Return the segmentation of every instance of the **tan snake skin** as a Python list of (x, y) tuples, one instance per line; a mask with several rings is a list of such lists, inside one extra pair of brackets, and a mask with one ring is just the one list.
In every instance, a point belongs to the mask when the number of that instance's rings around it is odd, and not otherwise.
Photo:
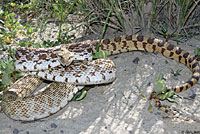
[[(63, 61), (58, 61), (60, 55), (57, 55), (53, 52), (62, 49), (60, 48), (65, 48), (70, 51), (73, 52), (74, 49), (83, 56), (90, 52), (95, 53), (97, 44), (100, 44), (99, 49), (106, 51), (108, 55), (112, 55), (135, 50), (138, 50), (150, 52), (159, 52), (164, 56), (177, 61), (186, 65), (192, 72), (192, 77), (186, 82), (181, 85), (176, 87), (168, 88), (168, 90), (172, 90), (175, 92), (181, 92), (186, 90), (192, 86), (197, 83), (200, 76), (200, 67), (197, 61), (187, 52), (178, 47), (158, 39), (145, 37), (140, 35), (128, 35), (124, 36), (107, 39), (104, 39), (100, 41), (96, 40), (92, 41), (89, 40), (87, 41), (63, 45), (57, 48), (43, 49), (19, 48), (16, 57), (17, 62), (16, 66), (18, 65), (20, 66), (18, 70), (24, 70), (28, 69), (26, 65), (30, 66), (34, 64), (32, 70), (39, 68), (39, 65), (43, 66), (43, 64), (47, 64), (44, 70), (48, 69), (47, 70), (47, 73), (40, 76), (46, 80), (49, 76), (47, 75), (53, 72), (48, 70), (57, 70), (57, 66)], [(28, 90), (32, 91), (31, 87), (39, 84), (39, 78), (28, 76), (19, 80), (13, 85), (9, 89), (9, 91), (3, 96), (5, 96), (2, 102), (2, 109), (5, 114), (9, 117), (15, 120), (19, 120), (30, 121), (46, 117), (56, 112), (68, 103), (60, 105), (59, 100), (63, 102), (67, 102), (71, 100), (75, 93), (83, 87), (72, 86), (73, 82), (68, 81), (67, 75), (61, 74), (54, 77), (48, 80), (56, 80), (56, 77), (66, 77), (59, 82), (55, 82), (52, 84), (43, 92), (34, 96), (28, 97), (29, 93)], [(112, 82), (115, 76), (113, 74), (111, 81), (106, 79), (110, 77), (108, 73), (104, 74), (105, 71), (102, 71), (99, 76), (93, 79), (100, 78), (100, 80), (104, 79), (102, 83), (106, 83), (106, 81)], [(33, 80), (33, 84), (29, 83), (32, 86), (29, 86), (24, 90), (23, 84), (26, 79), (32, 82)], [(86, 73), (89, 80), (86, 82), (84, 81), (81, 85), (85, 82), (86, 86), (88, 81), (92, 81), (91, 75), (97, 75), (93, 73)], [(40, 58), (34, 60), (38, 63), (31, 63), (34, 59), (33, 54)], [(83, 77), (78, 75), (74, 77), (77, 86), (79, 81), (76, 77)], [(13, 92), (17, 94), (17, 97), (10, 97), (13, 93)], [(18, 62), (25, 54), (26, 58)], [(97, 69), (101, 64), (104, 64), (104, 61), (97, 66), (96, 65)], [(113, 62), (109, 67), (113, 69)], [(90, 59), (91, 53), (89, 57), (87, 54), (86, 58)], [(37, 72), (32, 74), (38, 76)], [(91, 84), (102, 84), (100, 83), (93, 83)], [(51, 94), (57, 94), (56, 97)], [(30, 52), (34, 52), (31, 56)], [(28, 64), (27, 61), (31, 61)], [(57, 65), (53, 65), (54, 62)], [(55, 103), (56, 106), (52, 105)], [(84, 60), (84, 58), (80, 60)], [(115, 71), (111, 71), (112, 73)]]
[[(100, 44), (100, 50), (104, 50), (109, 54), (107, 55), (112, 55), (135, 50), (139, 50), (149, 52), (158, 52), (162, 54), (162, 55), (166, 57), (177, 61), (186, 65), (192, 72), (193, 73), (191, 79), (184, 83), (180, 86), (169, 88), (168, 89), (178, 93), (186, 90), (191, 87), (198, 82), (200, 75), (200, 67), (198, 63), (195, 58), (196, 57), (193, 57), (187, 52), (177, 46), (170, 44), (169, 43), (159, 39), (153, 38), (145, 37), (141, 35), (127, 35), (125, 36), (117, 37), (109, 39), (104, 39)], [(91, 43), (95, 46), (96, 45), (98, 41), (91, 41)], [(93, 52), (95, 52), (95, 50), (93, 46)]]

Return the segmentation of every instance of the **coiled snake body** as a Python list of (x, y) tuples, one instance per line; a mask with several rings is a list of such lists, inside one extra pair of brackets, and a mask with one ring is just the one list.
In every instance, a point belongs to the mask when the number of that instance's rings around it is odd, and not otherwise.
[[(140, 35), (127, 35), (123, 36), (107, 39), (90, 41), (90, 40), (81, 42), (64, 45), (58, 47), (41, 49), (30, 48), (18, 48), (16, 53), (15, 66), (16, 70), (28, 72), (26, 73), (30, 74), (23, 77), (10, 86), (8, 90), (4, 95), (2, 102), (2, 110), (7, 116), (15, 120), (30, 121), (46, 117), (58, 111), (68, 103), (76, 93), (86, 85), (108, 83), (114, 81), (116, 77), (115, 75), (116, 69), (114, 64), (111, 60), (103, 59), (92, 60), (92, 54), (96, 52), (97, 45), (99, 44), (99, 49), (105, 51), (108, 55), (112, 55), (135, 50), (138, 50), (150, 52), (159, 52), (164, 56), (175, 60), (186, 65), (193, 73), (191, 78), (180, 86), (167, 89), (176, 92), (181, 92), (196, 84), (200, 76), (200, 67), (197, 61), (187, 52), (178, 47), (158, 39), (145, 37)], [(31, 95), (33, 91), (41, 82), (41, 78), (54, 81), (41, 92), (33, 95)]]

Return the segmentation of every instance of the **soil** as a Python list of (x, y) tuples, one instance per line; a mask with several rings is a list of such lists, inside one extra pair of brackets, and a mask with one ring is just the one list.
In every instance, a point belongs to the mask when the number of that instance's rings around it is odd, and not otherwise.
[[(164, 57), (160, 54), (155, 54), (135, 51), (109, 57), (111, 59), (116, 63), (117, 69), (117, 78), (113, 83), (105, 85), (95, 86), (88, 91), (87, 95), (83, 100), (70, 102), (66, 107), (57, 113), (47, 118), (32, 122), (25, 123), (9, 119), (2, 111), (0, 114), (0, 134), (79, 134), (144, 134), (148, 133), (152, 134), (156, 133), (163, 134), (171, 133), (177, 134), (193, 133), (200, 134), (200, 88), (199, 83), (188, 90), (179, 94), (184, 99), (180, 99), (178, 104), (167, 103), (173, 108), (176, 108), (177, 112), (188, 118), (176, 118), (163, 112), (155, 106), (154, 102), (149, 100), (149, 97), (153, 89), (153, 85), (159, 72), (163, 72), (168, 86), (180, 85), (183, 81), (187, 81), (191, 77), (191, 73), (189, 69), (180, 63)], [(50, 22), (47, 26), (46, 33), (43, 35), (45, 39), (53, 39), (57, 37), (56, 35), (58, 26)], [(186, 44), (200, 45), (200, 43), (195, 36), (186, 42), (184, 44), (178, 46), (194, 54), (194, 48)], [(93, 39), (97, 39), (97, 35), (82, 36), (85, 35), (84, 30), (76, 30), (80, 32), (77, 36), (78, 40)], [(107, 38), (123, 34), (118, 32), (108, 31), (105, 36)], [(174, 71), (181, 68), (180, 76), (174, 77), (171, 73), (172, 68)], [(154, 112), (150, 113), (148, 109), (150, 102), (154, 108)]]

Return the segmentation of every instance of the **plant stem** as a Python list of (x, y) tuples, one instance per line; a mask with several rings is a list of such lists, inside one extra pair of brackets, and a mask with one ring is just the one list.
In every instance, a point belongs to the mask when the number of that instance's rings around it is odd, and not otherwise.
[[(100, 36), (100, 41), (101, 41), (104, 35), (107, 25), (108, 21), (110, 16), (115, 2), (112, 1), (112, 4), (107, 15), (107, 17), (103, 28), (102, 32)], [(96, 52), (99, 52), (99, 43), (96, 47)]]
[(59, 0), (60, 8), (60, 19), (59, 28), (58, 41), (61, 41), (61, 34), (62, 30), (61, 27), (62, 29), (63, 19), (63, 0)]

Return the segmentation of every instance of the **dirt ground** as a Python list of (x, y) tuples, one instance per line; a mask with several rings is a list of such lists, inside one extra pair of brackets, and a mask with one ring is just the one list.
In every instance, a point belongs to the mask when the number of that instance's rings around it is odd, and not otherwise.
[[(152, 101), (154, 108), (154, 112), (150, 113), (148, 109), (150, 102), (148, 99), (153, 89), (153, 85), (159, 72), (163, 72), (166, 79), (166, 83), (171, 86), (180, 85), (183, 81), (187, 81), (191, 76), (190, 70), (180, 63), (164, 57), (160, 54), (155, 54), (135, 51), (109, 57), (114, 61), (117, 67), (117, 78), (113, 83), (94, 87), (89, 90), (86, 97), (83, 100), (70, 102), (66, 107), (57, 113), (47, 118), (33, 122), (25, 123), (9, 119), (2, 111), (0, 114), (0, 134), (76, 134), (148, 134), (153, 134), (157, 133), (162, 134), (200, 134), (200, 122), (197, 121), (200, 119), (200, 88), (199, 83), (194, 86), (187, 91), (179, 94), (181, 96), (185, 99), (180, 99), (179, 104), (170, 104), (170, 106), (174, 107), (185, 116), (190, 117), (186, 119), (174, 118), (158, 109)], [(175, 77), (171, 74), (171, 70), (181, 69), (182, 70), (179, 77)], [(194, 48), (184, 45), (180, 45), (180, 47), (194, 54)], [(200, 42), (192, 39), (185, 43), (200, 45)], [(115, 36), (115, 34), (110, 34), (104, 37), (110, 37)], [(87, 40), (87, 37), (83, 38)]]

